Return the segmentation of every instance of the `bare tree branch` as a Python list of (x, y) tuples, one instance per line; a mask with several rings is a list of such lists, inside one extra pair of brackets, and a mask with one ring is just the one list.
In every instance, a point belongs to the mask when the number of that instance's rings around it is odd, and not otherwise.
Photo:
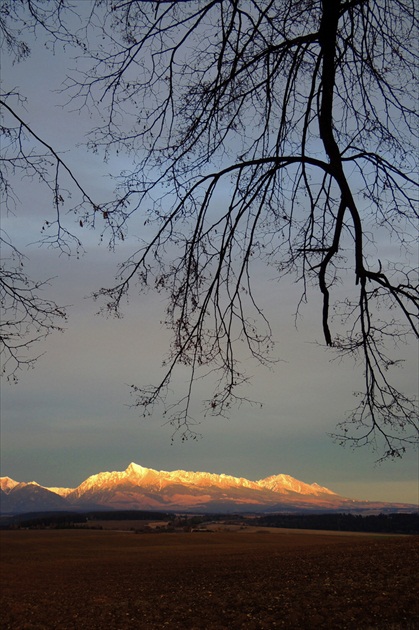
[[(249, 357), (270, 365), (273, 335), (252, 283), (253, 260), (263, 260), (275, 276), (291, 278), (302, 285), (299, 308), (308, 298), (308, 288), (316, 285), (324, 301), (319, 321), (326, 343), (340, 357), (350, 356), (364, 366), (364, 388), (359, 405), (341, 426), (337, 439), (354, 444), (372, 444), (383, 449), (382, 457), (397, 457), (418, 439), (415, 399), (396, 389), (389, 377), (399, 359), (389, 357), (392, 346), (417, 333), (418, 283), (414, 264), (417, 217), (417, 118), (415, 85), (418, 56), (416, 11), (413, 0), (266, 0), (175, 2), (96, 1), (77, 33), (68, 28), (63, 15), (32, 16), (33, 26), (46, 28), (50, 36), (57, 27), (57, 40), (77, 46), (84, 71), (72, 74), (64, 88), (70, 103), (100, 115), (101, 122), (90, 134), (89, 147), (96, 151), (124, 151), (132, 157), (133, 169), (120, 175), (117, 200), (100, 209), (110, 232), (111, 246), (125, 232), (134, 213), (142, 212), (151, 235), (121, 266), (114, 286), (100, 289), (94, 296), (105, 300), (104, 310), (118, 316), (128, 293), (153, 287), (167, 295), (166, 325), (172, 330), (173, 340), (162, 381), (150, 387), (132, 385), (137, 404), (150, 414), (156, 404), (164, 404), (168, 422), (185, 438), (196, 435), (193, 410), (196, 383), (206, 376), (215, 391), (204, 403), (204, 413), (226, 414), (233, 404), (246, 400), (239, 387), (247, 382), (245, 363)], [(350, 272), (358, 297), (339, 302), (336, 285)], [(389, 236), (402, 248), (406, 261), (387, 261), (383, 251)], [(93, 226), (98, 212), (83, 190), (84, 222)], [(189, 369), (189, 379), (184, 392), (177, 387), (176, 369)], [(169, 399), (172, 385), (179, 395)]]

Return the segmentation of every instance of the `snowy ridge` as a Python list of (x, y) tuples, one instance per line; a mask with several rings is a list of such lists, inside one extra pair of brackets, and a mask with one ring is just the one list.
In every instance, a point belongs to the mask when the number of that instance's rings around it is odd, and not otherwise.
[(278, 492), (289, 491), (307, 495), (312, 495), (327, 494), (333, 495), (337, 494), (325, 487), (320, 486), (316, 483), (308, 484), (295, 479), (288, 475), (280, 474), (275, 476), (271, 476), (265, 479), (258, 481), (258, 484), (262, 487)]
[(8, 477), (0, 478), (2, 491), (0, 509), (3, 515), (34, 511), (103, 509), (110, 510), (154, 510), (222, 512), (243, 511), (259, 512), (264, 511), (285, 512), (342, 510), (346, 511), (385, 510), (412, 510), (413, 506), (365, 501), (358, 501), (340, 496), (331, 490), (314, 483), (309, 484), (285, 474), (275, 475), (256, 481), (224, 474), (180, 470), (170, 471), (159, 471), (132, 463), (123, 471), (107, 471), (91, 475), (76, 488), (54, 487), (44, 487), (34, 482), (18, 482)]
[[(171, 485), (191, 486), (200, 488), (211, 487), (226, 488), (243, 488), (257, 490), (264, 489), (282, 494), (290, 492), (305, 495), (318, 495), (322, 494), (335, 495), (332, 491), (315, 483), (308, 484), (285, 474), (274, 475), (257, 481), (252, 481), (242, 477), (235, 477), (231, 475), (180, 470), (170, 471), (159, 471), (149, 468), (145, 468), (133, 462), (123, 471), (105, 471), (90, 476), (75, 488), (55, 487), (45, 487), (49, 491), (64, 497), (71, 495), (72, 500), (94, 491), (109, 489), (122, 485), (131, 485), (162, 490), (164, 488)], [(1, 477), (1, 489), (7, 493), (22, 483), (7, 477)], [(27, 483), (38, 485), (35, 481)]]
[(1, 513), (13, 513), (25, 511), (64, 509), (114, 509), (189, 510), (198, 509), (208, 511), (265, 510), (335, 509), (339, 506), (351, 509), (353, 501), (339, 496), (332, 491), (315, 483), (308, 484), (285, 474), (275, 475), (256, 481), (224, 474), (185, 470), (159, 471), (141, 466), (133, 462), (124, 471), (105, 471), (90, 476), (75, 488), (53, 486), (44, 488), (35, 482), (28, 483), (18, 482), (7, 477), (2, 478), (2, 502), (0, 507)]
[(242, 477), (236, 477), (224, 474), (180, 470), (170, 471), (159, 471), (141, 466), (133, 462), (123, 471), (103, 472), (91, 476), (79, 485), (72, 493), (72, 498), (79, 497), (86, 493), (99, 490), (104, 490), (127, 484), (155, 490), (160, 490), (172, 485), (178, 485), (201, 488), (214, 487), (228, 489), (235, 488), (239, 489), (268, 490), (281, 494), (292, 493), (317, 496), (322, 494), (335, 495), (334, 492), (317, 484), (308, 484), (300, 481), (288, 475), (281, 474), (257, 481), (252, 481)]

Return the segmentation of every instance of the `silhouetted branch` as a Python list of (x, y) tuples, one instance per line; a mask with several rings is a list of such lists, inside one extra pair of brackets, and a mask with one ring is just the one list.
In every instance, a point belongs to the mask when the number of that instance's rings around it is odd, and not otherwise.
[[(354, 444), (382, 443), (385, 456), (397, 456), (417, 439), (415, 401), (393, 386), (389, 374), (399, 360), (387, 357), (387, 347), (417, 333), (418, 288), (414, 266), (417, 185), (415, 152), (418, 139), (415, 82), (417, 18), (413, 0), (296, 1), (292, 0), (172, 2), (95, 1), (77, 33), (67, 27), (63, 15), (31, 16), (38, 28), (42, 23), (51, 35), (56, 24), (58, 40), (77, 46), (84, 71), (72, 74), (64, 88), (70, 102), (100, 116), (101, 123), (91, 131), (89, 147), (98, 152), (125, 151), (132, 157), (132, 171), (120, 174), (117, 200), (97, 210), (82, 189), (85, 222), (95, 227), (96, 216), (103, 215), (112, 245), (124, 234), (134, 213), (143, 212), (147, 230), (154, 230), (121, 266), (114, 285), (97, 291), (95, 297), (105, 299), (104, 310), (118, 316), (128, 293), (152, 287), (168, 296), (165, 323), (174, 335), (161, 382), (147, 388), (132, 385), (137, 404), (147, 413), (160, 403), (175, 431), (186, 437), (196, 436), (193, 403), (196, 383), (206, 375), (215, 389), (205, 403), (204, 413), (226, 414), (233, 403), (247, 399), (238, 388), (248, 382), (244, 367), (249, 356), (270, 365), (273, 342), (269, 323), (259, 303), (252, 279), (253, 259), (261, 260), (280, 277), (291, 277), (302, 286), (299, 307), (308, 299), (308, 286), (317, 286), (323, 298), (321, 324), (326, 344), (342, 357), (350, 356), (364, 365), (364, 389), (359, 406), (350, 416), (339, 439)], [(382, 230), (403, 248), (406, 264), (395, 264), (385, 259)], [(351, 274), (358, 298), (338, 302), (336, 287), (344, 274)], [(182, 392), (176, 379), (177, 369), (190, 371), (187, 384)], [(170, 401), (171, 386), (179, 393), (174, 403)]]

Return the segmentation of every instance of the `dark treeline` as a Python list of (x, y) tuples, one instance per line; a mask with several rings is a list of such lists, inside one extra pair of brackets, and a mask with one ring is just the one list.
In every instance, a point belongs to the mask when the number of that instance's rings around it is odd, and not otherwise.
[(295, 514), (283, 514), (265, 515), (258, 518), (253, 521), (261, 526), (322, 530), (361, 532), (394, 533), (411, 534), (419, 534), (419, 513), (400, 513), (369, 515), (359, 515), (348, 513), (335, 513), (329, 514), (325, 513), (323, 514), (303, 514), (299, 515)]
[(154, 512), (138, 510), (123, 510), (121, 511), (92, 511), (80, 513), (81, 512), (52, 512), (30, 513), (0, 517), (0, 529), (31, 528), (65, 528), (78, 527), (88, 523), (94, 526), (94, 521), (115, 520), (123, 521), (127, 520), (150, 521), (167, 521), (173, 519), (175, 515), (161, 512)]
[(369, 515), (359, 515), (348, 513), (296, 514), (243, 515), (239, 514), (179, 514), (164, 512), (155, 512), (136, 510), (116, 511), (64, 512), (51, 512), (23, 514), (0, 518), (0, 529), (11, 529), (28, 528), (35, 529), (50, 528), (59, 529), (78, 528), (87, 526), (95, 528), (95, 521), (162, 521), (162, 526), (158, 530), (174, 531), (185, 530), (201, 526), (205, 527), (214, 522), (247, 526), (339, 531), (408, 534), (419, 534), (419, 513), (400, 513)]

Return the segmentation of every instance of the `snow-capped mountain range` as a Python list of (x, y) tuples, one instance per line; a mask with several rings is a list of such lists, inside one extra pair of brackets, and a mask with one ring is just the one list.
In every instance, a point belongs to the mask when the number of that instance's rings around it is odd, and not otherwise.
[(297, 511), (306, 510), (326, 511), (330, 510), (360, 511), (382, 509), (393, 511), (413, 506), (358, 501), (341, 497), (331, 490), (315, 483), (308, 484), (285, 474), (274, 475), (257, 481), (220, 474), (179, 470), (173, 471), (158, 471), (132, 463), (123, 471), (103, 472), (90, 476), (76, 488), (44, 487), (35, 482), (18, 482), (8, 477), (1, 477), (1, 513), (6, 514), (51, 510), (122, 509), (231, 512), (236, 511)]

